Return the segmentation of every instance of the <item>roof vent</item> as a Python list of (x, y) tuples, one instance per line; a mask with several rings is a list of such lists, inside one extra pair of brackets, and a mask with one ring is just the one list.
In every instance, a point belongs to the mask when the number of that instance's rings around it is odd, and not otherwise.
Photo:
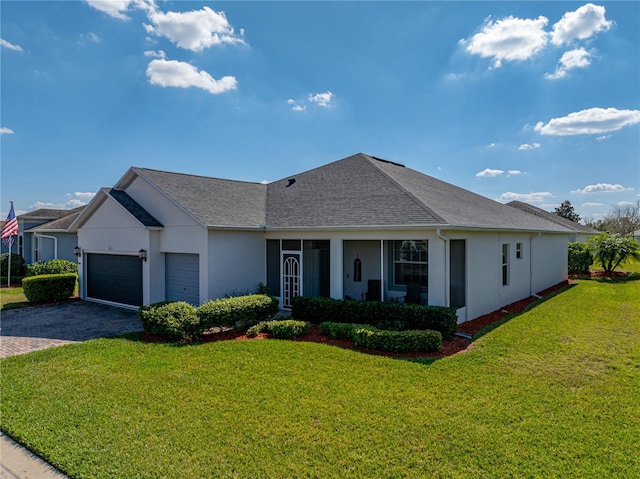
[(291, 186), (296, 182), (295, 178), (292, 178), (288, 180), (288, 184), (286, 186), (287, 188)]

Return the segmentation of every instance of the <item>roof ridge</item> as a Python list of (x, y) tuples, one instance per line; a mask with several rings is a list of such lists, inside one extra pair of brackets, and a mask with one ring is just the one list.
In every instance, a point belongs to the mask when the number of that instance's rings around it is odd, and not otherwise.
[(390, 181), (400, 190), (422, 209), (434, 218), (441, 224), (447, 224), (445, 219), (439, 215), (395, 179), (388, 174), (381, 168), (374, 163), (377, 161), (382, 162), (397, 166), (408, 170), (415, 171), (401, 164), (371, 156), (363, 153), (359, 153), (369, 164), (377, 170)]
[(132, 167), (132, 169), (137, 171), (142, 170), (151, 171), (155, 172), (175, 175), (192, 177), (213, 180), (229, 182), (249, 184), (256, 185), (260, 186), (265, 184), (261, 182), (241, 180), (230, 179), (204, 175), (184, 173), (177, 172), (157, 169), (142, 167), (136, 167)]

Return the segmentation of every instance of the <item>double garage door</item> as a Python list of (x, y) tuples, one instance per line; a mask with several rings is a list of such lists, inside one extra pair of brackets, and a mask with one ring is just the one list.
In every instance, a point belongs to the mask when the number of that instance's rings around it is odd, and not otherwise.
[(143, 301), (142, 260), (136, 255), (117, 255), (89, 253), (86, 256), (87, 288), (87, 298), (134, 306), (141, 306)]
[[(133, 306), (141, 306), (143, 302), (143, 287), (142, 262), (137, 255), (116, 255), (92, 253), (88, 253), (86, 257), (87, 285), (87, 297), (93, 299)], [(165, 300), (184, 301), (197, 305), (199, 304), (199, 256), (194, 254), (165, 253)]]

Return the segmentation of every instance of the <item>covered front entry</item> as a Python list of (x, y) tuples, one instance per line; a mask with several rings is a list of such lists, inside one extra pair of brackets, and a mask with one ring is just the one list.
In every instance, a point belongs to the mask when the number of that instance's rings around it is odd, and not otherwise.
[(142, 261), (137, 254), (133, 255), (87, 253), (85, 258), (86, 270), (86, 295), (88, 299), (93, 299), (131, 306), (143, 306), (143, 296)]
[(287, 240), (267, 240), (267, 284), (270, 294), (280, 297), (280, 303), (283, 308), (288, 309), (292, 307), (293, 298), (297, 296), (315, 296), (330, 297), (330, 249), (328, 240)]

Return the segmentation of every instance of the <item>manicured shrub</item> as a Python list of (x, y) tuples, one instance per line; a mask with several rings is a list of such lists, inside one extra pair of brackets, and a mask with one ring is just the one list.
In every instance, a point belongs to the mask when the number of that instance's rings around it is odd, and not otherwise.
[(593, 257), (586, 243), (576, 242), (570, 242), (568, 245), (568, 274), (588, 274), (590, 266), (593, 264)]
[(246, 335), (249, 337), (254, 337), (260, 334), (261, 333), (265, 333), (269, 331), (269, 329), (270, 321), (262, 321), (251, 327), (246, 331)]
[[(25, 261), (23, 257), (19, 254), (11, 253), (11, 278), (24, 276), (24, 265)], [(0, 276), (4, 277), (8, 277), (8, 263), (9, 253), (4, 253), (0, 255)]]
[(309, 322), (295, 320), (293, 319), (289, 319), (287, 320), (276, 320), (268, 323), (268, 329), (274, 338), (279, 339), (291, 339), (302, 336), (308, 332), (310, 326)]
[(73, 273), (64, 273), (62, 274), (53, 274), (36, 276), (24, 278), (22, 284), (25, 296), (30, 302), (51, 301), (66, 299), (70, 297), (74, 294), (75, 287), (77, 280), (77, 275)]
[(451, 307), (431, 306), (425, 306), (413, 304), (386, 303), (373, 301), (338, 300), (329, 298), (307, 297), (295, 297), (292, 303), (292, 317), (318, 323), (329, 321), (334, 322), (364, 324), (375, 326), (380, 329), (423, 330), (427, 329), (439, 331), (444, 339), (453, 339), (457, 326), (457, 320), (456, 309)]
[(201, 335), (202, 331), (199, 319), (196, 313), (196, 308), (190, 304), (185, 302), (176, 302), (164, 301), (139, 308), (138, 314), (145, 331), (151, 334), (164, 337), (173, 340), (188, 340), (197, 338)]
[(344, 339), (353, 340), (355, 330), (362, 327), (362, 324), (349, 323), (327, 322), (329, 321), (320, 323), (319, 327), (321, 334), (333, 339)]
[(197, 314), (200, 320), (203, 331), (215, 327), (225, 327), (234, 328), (239, 330), (247, 328), (272, 317), (279, 311), (277, 298), (265, 295), (255, 294), (245, 296), (225, 298), (211, 301), (204, 304), (197, 309)]
[(395, 352), (399, 353), (414, 352), (427, 352), (436, 351), (440, 349), (442, 345), (442, 335), (439, 331), (425, 330), (389, 331), (366, 327), (364, 328), (360, 327), (355, 330), (353, 337), (354, 343), (358, 346), (370, 349)]
[(77, 274), (78, 270), (78, 263), (60, 259), (55, 259), (53, 260), (33, 263), (26, 266), (25, 276), (28, 277), (49, 274), (73, 273)]

